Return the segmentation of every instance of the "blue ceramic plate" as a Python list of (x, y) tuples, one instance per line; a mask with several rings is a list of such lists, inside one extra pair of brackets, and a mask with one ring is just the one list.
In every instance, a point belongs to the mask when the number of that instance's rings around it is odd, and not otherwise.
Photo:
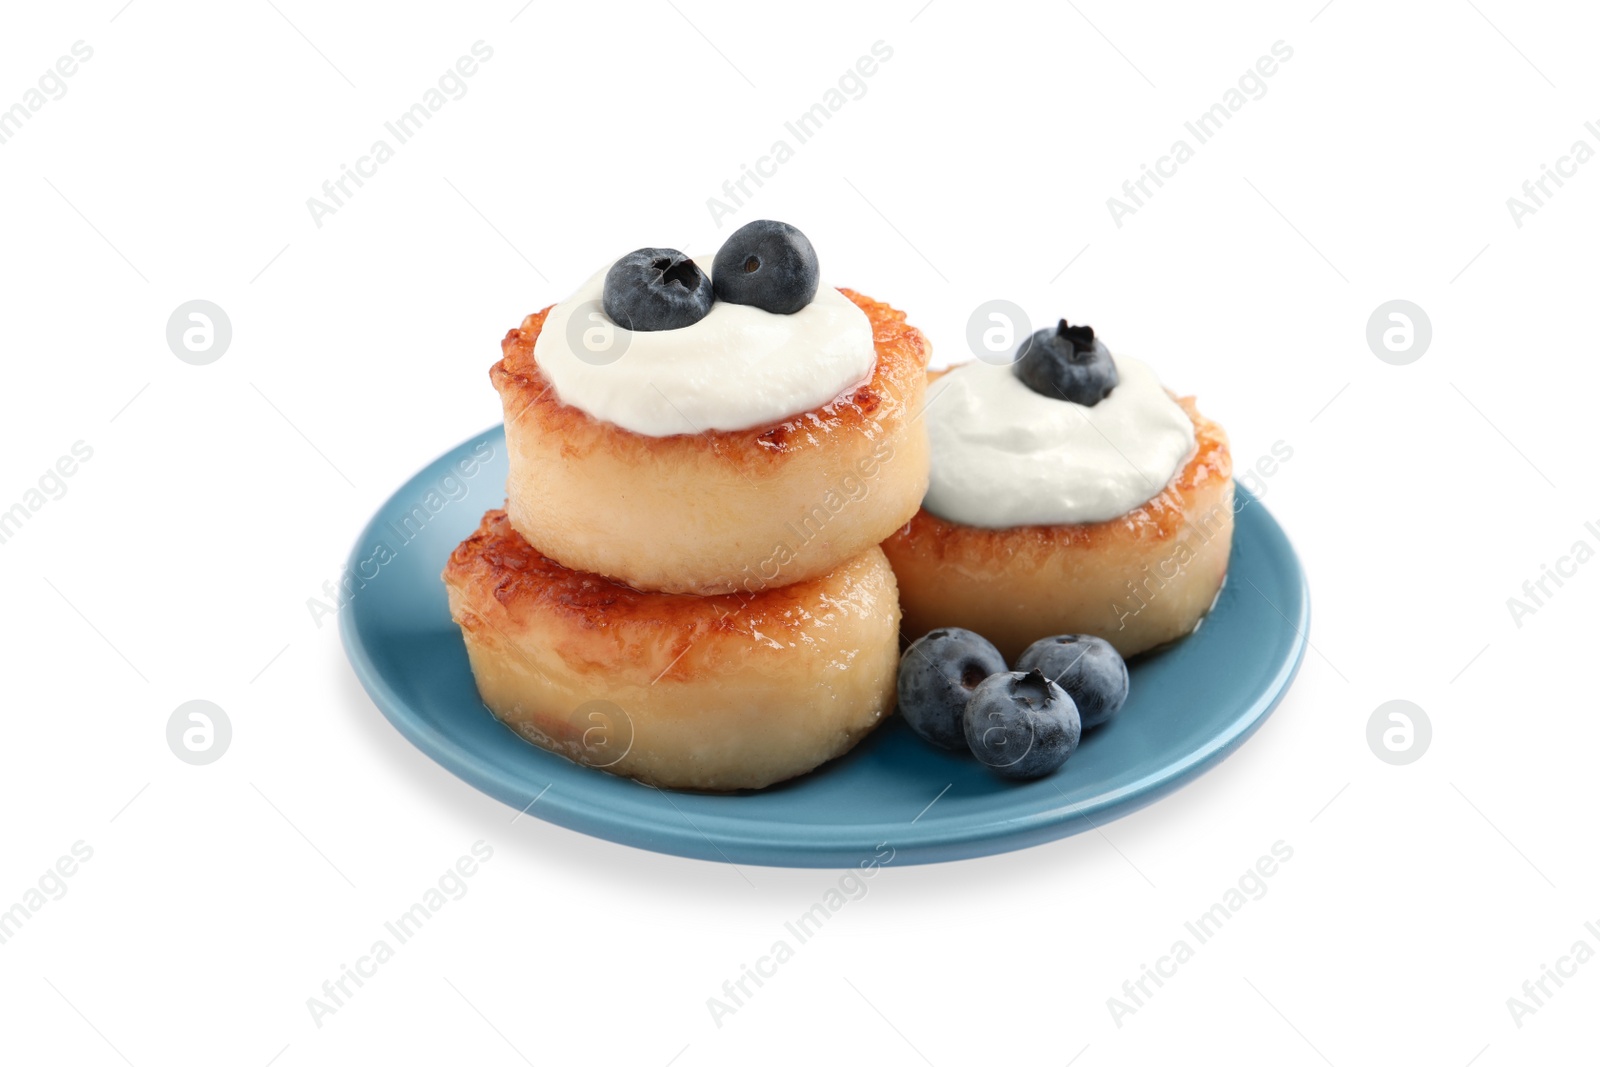
[(410, 480), (380, 510), (355, 545), (349, 568), (363, 583), (341, 615), (343, 639), (356, 674), (383, 714), (418, 748), (463, 780), (516, 809), (587, 834), (646, 849), (732, 863), (814, 867), (852, 866), (892, 849), (894, 864), (946, 861), (1021, 848), (1083, 831), (1151, 803), (1218, 763), (1258, 728), (1289, 687), (1307, 646), (1308, 592), (1296, 555), (1278, 524), (1242, 485), (1229, 578), (1214, 609), (1194, 635), (1132, 664), (1131, 696), (1117, 720), (1088, 734), (1067, 765), (1053, 776), (1023, 784), (1003, 782), (974, 760), (925, 745), (896, 716), (845, 756), (801, 778), (756, 793), (716, 795), (665, 792), (566, 761), (525, 742), (493, 718), (478, 698), (460, 633), (450, 619), (440, 574), (454, 545), (475, 529), (485, 509), (502, 506), (506, 467), (503, 429), (497, 427), (445, 454)]

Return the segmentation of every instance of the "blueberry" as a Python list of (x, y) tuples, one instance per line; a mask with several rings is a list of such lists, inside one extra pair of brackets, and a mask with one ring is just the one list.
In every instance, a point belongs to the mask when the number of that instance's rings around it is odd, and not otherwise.
[(1088, 326), (1069, 326), (1064, 318), (1055, 329), (1040, 329), (1022, 343), (1013, 369), (1016, 376), (1035, 392), (1053, 399), (1064, 399), (1086, 406), (1093, 406), (1110, 393), (1119, 382), (1116, 366), (1104, 342), (1096, 339), (1093, 328)]
[(1042, 639), (1031, 644), (1016, 663), (1018, 670), (1039, 670), (1049, 679), (1062, 687), (1076, 704), (1084, 730), (1106, 723), (1121, 710), (1129, 691), (1129, 674), (1124, 660), (1108, 641), (1089, 635), (1062, 635)]
[(729, 303), (754, 306), (775, 314), (793, 314), (811, 303), (819, 287), (819, 268), (815, 250), (804, 234), (793, 226), (772, 220), (758, 220), (741, 227), (728, 238), (719, 250), (713, 262), (714, 289), (717, 297)]
[(712, 282), (689, 257), (677, 250), (661, 248), (642, 248), (628, 254), (617, 261), (606, 274), (603, 291), (603, 309), (615, 324), (633, 331), (644, 332), (678, 329), (692, 325), (709, 314), (714, 298)]
[(902, 658), (898, 676), (897, 693), (900, 712), (914, 732), (926, 740), (947, 749), (965, 750), (967, 746), (962, 719), (973, 690), (984, 680), (1008, 669), (1004, 659), (992, 643), (972, 631), (956, 628), (936, 629), (911, 644)]
[(980, 761), (1005, 778), (1034, 779), (1058, 770), (1078, 747), (1081, 735), (1081, 722), (1077, 708), (1067, 693), (1037, 670), (1008, 672), (989, 677), (974, 690), (963, 717), (964, 732), (969, 748)]

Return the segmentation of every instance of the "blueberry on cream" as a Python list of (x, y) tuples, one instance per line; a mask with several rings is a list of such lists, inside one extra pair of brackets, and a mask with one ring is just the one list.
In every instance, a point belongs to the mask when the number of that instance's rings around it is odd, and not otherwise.
[(1052, 363), (1089, 383), (1107, 381), (1108, 371), (1084, 371), (1104, 358), (1117, 385), (1090, 405), (1067, 400), (1057, 388), (1033, 388), (1017, 368), (975, 361), (955, 367), (930, 383), (925, 409), (932, 461), (925, 510), (947, 521), (990, 529), (1103, 522), (1122, 516), (1158, 495), (1196, 449), (1194, 422), (1144, 363), (1126, 356), (1113, 356), (1095, 341), (1088, 360), (1073, 364), (1064, 352), (1078, 353), (1078, 343), (1058, 329), (1044, 332), (1061, 340), (1027, 347), (1023, 362)]
[[(871, 379), (877, 360), (873, 327), (862, 307), (818, 278), (816, 254), (802, 233), (780, 222), (751, 223), (731, 236), (716, 256), (689, 257), (673, 249), (639, 249), (592, 276), (566, 300), (550, 309), (535, 343), (534, 358), (561, 401), (601, 420), (651, 438), (747, 429), (782, 421), (826, 404)], [(581, 346), (592, 332), (612, 325), (628, 330), (624, 359), (597, 363)]]
[(649, 332), (680, 329), (700, 321), (710, 312), (714, 297), (712, 281), (690, 257), (677, 250), (662, 248), (641, 248), (619, 259), (606, 273), (603, 291), (603, 309), (615, 324), (636, 332)]
[(1014, 368), (1017, 377), (1037, 393), (1091, 407), (1103, 400), (1120, 383), (1117, 368), (1104, 342), (1096, 338), (1092, 326), (1070, 326), (1064, 317), (1053, 331), (1047, 328), (1037, 331), (1022, 343)]
[(716, 254), (713, 265), (714, 289), (717, 298), (730, 303), (754, 306), (775, 314), (787, 315), (794, 314), (811, 303), (820, 285), (818, 260), (813, 246), (802, 232), (788, 224), (771, 220), (758, 220), (741, 227), (728, 238)]

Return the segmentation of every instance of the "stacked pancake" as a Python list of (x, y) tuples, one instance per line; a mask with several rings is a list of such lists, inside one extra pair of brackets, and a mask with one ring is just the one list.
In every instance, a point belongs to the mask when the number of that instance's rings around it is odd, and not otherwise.
[(794, 311), (776, 312), (694, 291), (716, 272), (757, 273), (756, 256), (738, 248), (732, 266), (696, 264), (704, 279), (662, 250), (641, 250), (648, 283), (674, 299), (699, 301), (689, 325), (634, 329), (649, 312), (618, 297), (615, 277), (632, 256), (598, 275), (568, 301), (529, 316), (506, 336), (490, 377), (504, 404), (509, 471), (506, 508), (492, 511), (452, 555), (444, 573), (452, 616), (461, 627), (481, 697), (494, 715), (533, 743), (573, 760), (663, 787), (719, 791), (758, 788), (801, 774), (847, 751), (894, 710), (900, 615), (896, 579), (878, 544), (916, 515), (928, 483), (928, 445), (920, 421), (929, 345), (900, 312), (848, 290), (816, 288), (814, 252), (810, 296)]

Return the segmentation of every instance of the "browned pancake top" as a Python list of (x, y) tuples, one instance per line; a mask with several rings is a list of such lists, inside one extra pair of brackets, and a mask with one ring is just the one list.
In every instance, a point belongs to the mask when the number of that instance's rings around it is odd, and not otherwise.
[(552, 616), (593, 629), (659, 628), (664, 634), (686, 637), (704, 631), (753, 634), (780, 642), (827, 623), (816, 613), (820, 588), (828, 594), (819, 600), (830, 610), (857, 611), (873, 610), (875, 590), (867, 588), (874, 570), (858, 556), (831, 573), (809, 581), (716, 596), (701, 596), (641, 591), (595, 574), (569, 569), (542, 554), (512, 528), (503, 509), (487, 511), (478, 529), (454, 549), (443, 574), (446, 582), (463, 593), (470, 604), (484, 604), (491, 596), (514, 624), (535, 615)]

